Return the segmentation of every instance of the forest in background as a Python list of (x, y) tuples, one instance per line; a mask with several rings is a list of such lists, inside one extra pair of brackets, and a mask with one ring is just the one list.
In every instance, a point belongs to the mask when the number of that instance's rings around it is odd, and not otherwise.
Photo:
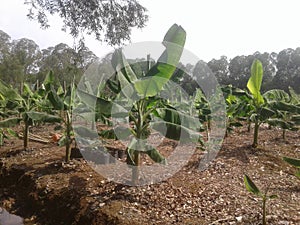
[[(0, 79), (14, 87), (20, 87), (23, 82), (33, 84), (38, 80), (42, 81), (50, 70), (53, 71), (58, 82), (63, 83), (71, 83), (74, 78), (77, 83), (89, 65), (98, 57), (84, 45), (80, 45), (73, 48), (63, 43), (58, 44), (55, 46), (42, 49), (32, 40), (25, 38), (13, 41), (10, 35), (0, 30)], [(226, 56), (222, 56), (218, 59), (213, 59), (208, 62), (201, 60), (195, 65), (186, 64), (188, 65), (179, 64), (178, 68), (172, 78), (172, 80), (181, 85), (187, 93), (192, 94), (198, 86), (194, 78), (204, 77), (213, 72), (221, 85), (231, 84), (236, 87), (244, 89), (249, 78), (251, 65), (254, 59), (258, 59), (262, 62), (264, 69), (264, 75), (263, 79), (262, 90), (265, 91), (272, 89), (281, 89), (288, 91), (289, 86), (293, 88), (297, 93), (300, 93), (300, 48), (293, 49), (287, 48), (278, 53), (256, 52), (251, 55), (241, 55), (230, 59)], [(103, 72), (108, 72), (107, 63), (110, 62), (108, 54), (107, 61), (105, 58), (101, 61)], [(142, 68), (133, 67), (134, 70)]]

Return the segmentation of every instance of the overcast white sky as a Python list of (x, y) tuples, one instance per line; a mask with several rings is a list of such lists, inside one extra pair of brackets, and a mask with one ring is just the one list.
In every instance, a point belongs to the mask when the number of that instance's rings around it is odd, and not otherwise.
[[(132, 42), (151, 41), (161, 41), (165, 33), (172, 24), (176, 23), (182, 26), (187, 32), (187, 37), (186, 48), (202, 59), (206, 61), (225, 55), (231, 58), (237, 55), (243, 55), (252, 54), (256, 51), (265, 52), (278, 52), (286, 48), (293, 48), (300, 47), (300, 0), (225, 0), (187, 0), (183, 1), (175, 0), (140, 0), (140, 3), (148, 9), (148, 13), (150, 17), (146, 27), (142, 30), (134, 29), (132, 33)], [(0, 0), (0, 29), (9, 34), (14, 39), (18, 39), (24, 37), (34, 40), (42, 49), (63, 42), (72, 46), (73, 40), (71, 36), (61, 30), (61, 25), (60, 18), (56, 17), (50, 20), (51, 28), (42, 31), (36, 21), (28, 21), (26, 14), (28, 13), (26, 5), (23, 5), (24, 0)], [(107, 53), (112, 49), (90, 38), (87, 39), (87, 46), (100, 57)]]

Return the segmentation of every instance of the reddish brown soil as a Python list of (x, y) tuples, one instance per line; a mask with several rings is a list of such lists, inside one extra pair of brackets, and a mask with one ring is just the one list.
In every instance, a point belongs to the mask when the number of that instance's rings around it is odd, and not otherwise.
[[(0, 206), (15, 214), (22, 216), (25, 220), (25, 224), (51, 225), (62, 224), (66, 225), (71, 224), (89, 225), (98, 224), (189, 224), (261, 224), (261, 202), (259, 198), (246, 191), (243, 181), (243, 175), (247, 173), (262, 191), (269, 186), (269, 194), (277, 194), (278, 198), (267, 202), (268, 214), (267, 218), (269, 224), (293, 225), (300, 224), (300, 180), (293, 176), (296, 170), (281, 160), (283, 156), (300, 158), (300, 132), (287, 132), (287, 141), (281, 140), (281, 130), (273, 128), (272, 130), (262, 127), (260, 131), (259, 147), (255, 149), (251, 147), (252, 137), (245, 129), (237, 129), (224, 140), (223, 146), (218, 156), (208, 169), (202, 172), (198, 170), (198, 164), (202, 154), (199, 150), (194, 156), (189, 163), (171, 178), (161, 183), (139, 187), (134, 187), (117, 184), (108, 181), (92, 170), (84, 159), (74, 159), (68, 164), (64, 163), (64, 148), (57, 147), (54, 143), (48, 144), (43, 144), (31, 142), (29, 150), (22, 150), (22, 141), (15, 139), (6, 141), (5, 146), (0, 148)], [(33, 128), (33, 133), (50, 139), (49, 134), (54, 131), (52, 126)], [(160, 150), (169, 149), (173, 142), (166, 141)]]

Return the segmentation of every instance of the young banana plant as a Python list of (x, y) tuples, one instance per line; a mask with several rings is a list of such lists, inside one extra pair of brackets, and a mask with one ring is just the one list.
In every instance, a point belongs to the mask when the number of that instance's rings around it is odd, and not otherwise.
[(252, 101), (253, 110), (251, 114), (250, 119), (254, 124), (254, 131), (253, 142), (252, 146), (257, 148), (258, 144), (258, 138), (259, 126), (274, 114), (274, 111), (273, 111), (266, 106), (265, 101), (260, 91), (263, 77), (263, 66), (261, 62), (259, 60), (255, 59), (251, 67), (251, 75), (248, 81), (247, 86), (247, 87), (252, 95), (253, 98)]
[[(23, 92), (21, 96), (18, 92), (7, 85), (0, 81), (0, 91), (1, 95), (6, 97), (7, 102), (6, 107), (8, 110), (17, 111), (18, 113), (4, 120), (0, 121), (0, 126), (3, 128), (7, 128), (15, 126), (22, 121), (24, 123), (23, 142), (24, 149), (28, 149), (29, 135), (29, 129), (31, 125), (35, 122), (42, 122), (46, 123), (47, 122), (51, 123), (60, 122), (60, 118), (56, 116), (49, 114), (49, 107), (44, 100), (44, 98), (39, 91), (33, 92), (27, 84), (25, 83), (23, 87)], [(45, 110), (46, 112), (40, 111)]]
[(227, 122), (226, 125), (227, 125), (225, 137), (226, 136), (233, 130), (233, 127), (240, 127), (244, 125), (240, 122), (248, 119), (246, 118), (249, 118), (249, 114), (251, 111), (251, 106), (250, 102), (251, 98), (247, 92), (241, 89), (232, 87), (232, 85), (227, 85), (222, 88), (223, 93), (226, 101)]
[(244, 175), (244, 183), (247, 190), (251, 193), (261, 198), (262, 200), (262, 216), (263, 214), (262, 220), (262, 224), (265, 225), (267, 224), (266, 213), (266, 204), (268, 200), (277, 198), (277, 195), (268, 195), (269, 188), (268, 187), (264, 193), (260, 191), (258, 187), (255, 184), (249, 177), (248, 175)]
[(299, 129), (300, 121), (300, 104), (297, 104), (293, 102), (293, 98), (287, 93), (283, 90), (274, 89), (267, 92), (263, 95), (266, 100), (268, 105), (270, 109), (272, 109), (275, 113), (273, 117), (268, 119), (267, 121), (270, 125), (279, 127), (283, 130), (282, 135), (282, 137), (285, 141), (285, 135), (287, 130), (296, 131)]
[(55, 80), (54, 75), (52, 71), (50, 71), (45, 79), (44, 83), (47, 95), (47, 98), (51, 104), (53, 110), (57, 111), (59, 114), (60, 121), (62, 121), (64, 125), (64, 135), (61, 139), (59, 143), (61, 145), (65, 145), (66, 149), (65, 160), (67, 163), (70, 159), (71, 153), (71, 146), (74, 139), (72, 138), (73, 134), (72, 121), (73, 113), (72, 111), (76, 103), (75, 100), (75, 85), (73, 81), (69, 86), (64, 89), (59, 85), (57, 89), (55, 89)]
[[(167, 159), (155, 148), (148, 144), (147, 140), (152, 130), (160, 131), (162, 126), (167, 127), (165, 137), (177, 140), (181, 137), (183, 133), (190, 137), (199, 136), (198, 130), (200, 126), (198, 118), (194, 118), (179, 111), (166, 99), (159, 97), (160, 92), (167, 88), (167, 85), (173, 74), (180, 59), (186, 39), (186, 33), (182, 27), (174, 24), (165, 35), (163, 43), (165, 50), (154, 65), (142, 74), (135, 74), (121, 50), (116, 50), (112, 57), (112, 65), (116, 71), (115, 76), (107, 81), (107, 84), (111, 90), (115, 92), (118, 97), (114, 100), (113, 107), (119, 107), (119, 110), (114, 110), (111, 116), (118, 119), (119, 122), (127, 116), (131, 125), (122, 131), (120, 135), (126, 134), (131, 137), (131, 142), (128, 146), (126, 152), (127, 157), (126, 161), (132, 168), (132, 183), (137, 184), (139, 180), (139, 168), (141, 164), (141, 154), (148, 155), (154, 162), (165, 164)], [(103, 102), (104, 106), (101, 108), (112, 109), (112, 103), (109, 107), (109, 102)], [(137, 78), (144, 77), (141, 79)]]

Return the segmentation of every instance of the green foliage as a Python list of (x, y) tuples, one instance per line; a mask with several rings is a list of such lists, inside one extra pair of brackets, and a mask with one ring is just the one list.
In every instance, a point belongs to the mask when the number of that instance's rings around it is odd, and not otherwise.
[(96, 0), (87, 2), (83, 1), (72, 1), (74, 2), (54, 0), (49, 2), (45, 2), (37, 0), (33, 0), (27, 3), (29, 6), (29, 14), (27, 15), (30, 19), (34, 19), (38, 21), (42, 28), (49, 28), (48, 19), (48, 14), (57, 14), (62, 18), (64, 23), (63, 30), (70, 30), (70, 34), (74, 37), (80, 36), (84, 33), (93, 34), (97, 40), (104, 41), (111, 45), (119, 45), (123, 42), (129, 40), (131, 29), (135, 27), (140, 28), (144, 27), (148, 17), (145, 13), (146, 9), (135, 0), (128, 0), (118, 1), (114, 0), (108, 1)]
[[(12, 112), (16, 111), (15, 115), (1, 121), (0, 122), (1, 127), (6, 128), (12, 127), (17, 125), (22, 121), (24, 124), (24, 131), (23, 135), (24, 145), (25, 150), (28, 146), (28, 142), (29, 128), (35, 122), (41, 122), (45, 123), (48, 122), (52, 123), (56, 122), (60, 122), (60, 118), (56, 116), (49, 114), (49, 103), (45, 99), (44, 92), (40, 91), (32, 91), (28, 85), (24, 82), (23, 88), (23, 92), (20, 96), (16, 90), (11, 88), (7, 85), (0, 81), (0, 92), (2, 96), (5, 96), (3, 104), (5, 102), (4, 108), (5, 108)], [(45, 112), (39, 112), (43, 110)]]
[(300, 178), (300, 159), (291, 158), (287, 157), (283, 157), (283, 160), (293, 166), (297, 168), (297, 171), (295, 175), (299, 178)]
[[(71, 151), (71, 145), (74, 139), (72, 138), (73, 130), (72, 125), (72, 121), (73, 111), (72, 111), (76, 104), (75, 99), (76, 92), (75, 91), (75, 85), (73, 81), (65, 90), (60, 84), (56, 89), (55, 86), (55, 80), (54, 75), (52, 71), (50, 71), (44, 80), (44, 84), (46, 92), (46, 97), (51, 105), (53, 110), (57, 111), (59, 115), (59, 120), (63, 122), (64, 126), (64, 136), (60, 139), (59, 145), (66, 145), (66, 151), (65, 160), (67, 163), (70, 159)], [(36, 117), (40, 115), (35, 114)]]
[(255, 59), (251, 67), (251, 75), (249, 81), (248, 79), (247, 87), (253, 96), (255, 103), (256, 106), (262, 105), (264, 102), (264, 100), (260, 92), (263, 75), (263, 68), (262, 64), (259, 60)]
[[(135, 71), (119, 49), (112, 56), (112, 65), (116, 72), (114, 76), (107, 81), (107, 87), (116, 94), (113, 98), (100, 102), (99, 107), (109, 111), (97, 111), (97, 113), (108, 114), (104, 116), (110, 116), (121, 121), (128, 115), (131, 127), (125, 128), (119, 126), (115, 127), (116, 136), (122, 135), (131, 136), (131, 141), (127, 149), (127, 163), (132, 166), (132, 181), (135, 185), (138, 181), (140, 161), (140, 154), (147, 154), (154, 162), (163, 164), (167, 163), (163, 155), (156, 149), (148, 144), (147, 139), (153, 129), (159, 132), (165, 132), (164, 135), (169, 138), (181, 141), (195, 139), (199, 139), (200, 123), (198, 119), (193, 117), (189, 111), (185, 111), (186, 106), (190, 107), (192, 102), (179, 101), (178, 103), (177, 99), (164, 99), (159, 97), (161, 92), (171, 93), (175, 90), (169, 90), (169, 82), (176, 69), (182, 53), (185, 42), (186, 34), (182, 27), (175, 24), (168, 30), (165, 36), (163, 42), (165, 49), (155, 64), (148, 55), (147, 58), (151, 61), (145, 71), (138, 70), (135, 62)], [(79, 90), (79, 97), (88, 105), (95, 106), (95, 102), (98, 102), (99, 98)], [(182, 100), (183, 95), (179, 93), (178, 97)], [(144, 74), (136, 74), (137, 70)], [(110, 115), (111, 109), (115, 109), (111, 115)], [(181, 104), (178, 108), (176, 104)], [(181, 112), (177, 108), (184, 110)]]
[(223, 93), (226, 101), (227, 123), (226, 135), (233, 130), (233, 127), (239, 127), (243, 126), (242, 121), (247, 120), (250, 118), (251, 112), (254, 108), (251, 103), (251, 97), (247, 92), (243, 90), (238, 88), (232, 87), (232, 85), (227, 85), (222, 88)]
[(258, 196), (262, 199), (262, 213), (263, 215), (262, 220), (262, 224), (265, 225), (267, 224), (266, 215), (266, 204), (268, 200), (277, 198), (277, 195), (268, 195), (269, 186), (263, 194), (256, 185), (250, 178), (248, 175), (244, 175), (244, 183), (247, 190), (251, 193)]
[(250, 118), (251, 121), (254, 122), (254, 129), (253, 142), (252, 146), (257, 148), (258, 142), (258, 138), (259, 126), (269, 118), (275, 114), (275, 113), (272, 109), (268, 108), (263, 97), (260, 92), (262, 80), (263, 80), (263, 68), (262, 64), (259, 60), (255, 59), (251, 67), (251, 75), (248, 81), (247, 86), (247, 87), (252, 95), (252, 102), (253, 110), (251, 111)]
[(285, 139), (285, 134), (287, 129), (288, 130), (295, 131), (299, 129), (298, 127), (300, 123), (300, 105), (296, 103), (294, 97), (291, 96), (283, 90), (274, 89), (267, 92), (263, 95), (267, 102), (268, 106), (275, 114), (270, 118), (267, 121), (270, 125), (279, 127), (283, 129), (283, 139)]
[(262, 194), (258, 188), (255, 184), (248, 176), (249, 175), (245, 175), (244, 178), (244, 182), (247, 190), (253, 194), (260, 196), (262, 195)]
[(134, 86), (137, 92), (143, 97), (150, 97), (154, 96), (162, 90), (162, 88), (171, 78), (176, 69), (177, 64), (179, 63), (180, 57), (182, 53), (184, 44), (185, 44), (186, 34), (184, 30), (181, 26), (174, 24), (169, 30), (164, 37), (163, 44), (166, 48), (165, 50), (158, 60), (158, 61), (149, 71), (146, 75), (145, 78), (134, 83)]

